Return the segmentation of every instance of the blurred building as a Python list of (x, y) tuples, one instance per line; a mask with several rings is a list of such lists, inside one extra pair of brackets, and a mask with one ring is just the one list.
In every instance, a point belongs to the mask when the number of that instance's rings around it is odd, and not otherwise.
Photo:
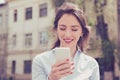
[(52, 27), (52, 25), (54, 14), (54, 9), (52, 5), (51, 0), (8, 0), (8, 5), (9, 11), (8, 9), (9, 17), (9, 23), (8, 21), (9, 28), (9, 32), (8, 41), (9, 45), (8, 46), (8, 50), (7, 65), (7, 71), (8, 77), (12, 77), (11, 76), (17, 80), (31, 80), (31, 66), (33, 57), (38, 54), (44, 51), (44, 50), (48, 50), (51, 47), (49, 43), (51, 42), (49, 38), (49, 30), (48, 32), (49, 27)]
[[(6, 68), (8, 78), (12, 77), (13, 78), (16, 80), (31, 80), (31, 66), (34, 56), (42, 52), (51, 48), (51, 45), (53, 41), (54, 43), (53, 38), (52, 39), (50, 33), (53, 33), (49, 30), (51, 30), (53, 26), (53, 21), (55, 13), (55, 8), (53, 5), (53, 0), (7, 0), (7, 5), (0, 5), (0, 35), (3, 35), (3, 33), (7, 33), (8, 30), (8, 47), (4, 46), (6, 47), (4, 48), (0, 46), (0, 70), (2, 73), (3, 68), (1, 68), (1, 66), (5, 68), (1, 63), (3, 60), (6, 61), (6, 55), (5, 53), (3, 58), (3, 50), (8, 49), (7, 58), (7, 70)], [(88, 55), (95, 57), (93, 58), (101, 57), (102, 55), (100, 44), (100, 38), (95, 31), (96, 31), (95, 25), (97, 24), (96, 20), (96, 16), (94, 8), (94, 0), (82, 0), (84, 1), (84, 5), (83, 5), (87, 19), (88, 19), (88, 24), (93, 27), (91, 27), (91, 35), (89, 51), (87, 54)], [(118, 29), (118, 24), (117, 6), (117, 1), (115, 0), (107, 0), (107, 4), (104, 8), (104, 19), (108, 26), (108, 31), (111, 42), (112, 41), (117, 45), (119, 32)], [(116, 71), (115, 72), (115, 76), (119, 76), (120, 72), (118, 69), (118, 67), (115, 67)], [(0, 36), (0, 40), (4, 41), (7, 40), (7, 39), (2, 40), (6, 36), (4, 35), (2, 39), (1, 36)], [(0, 41), (0, 44), (5, 45), (6, 42), (5, 43)], [(8, 24), (8, 29), (6, 29), (6, 28)], [(66, 0), (64, 1), (68, 1), (70, 0)], [(7, 15), (8, 13), (8, 17)]]
[(4, 79), (2, 78), (6, 76), (6, 62), (7, 58), (6, 60), (7, 54), (7, 34), (8, 24), (7, 20), (8, 22), (8, 14), (7, 10), (8, 12), (7, 5), (5, 3), (1, 3), (0, 6), (0, 79)]

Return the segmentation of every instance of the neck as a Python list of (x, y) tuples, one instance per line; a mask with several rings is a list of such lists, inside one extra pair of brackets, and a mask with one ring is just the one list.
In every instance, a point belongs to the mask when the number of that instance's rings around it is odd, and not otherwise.
[[(70, 49), (72, 59), (73, 58), (77, 50), (77, 47), (75, 46), (71, 46), (69, 47)], [(59, 46), (62, 47), (62, 46), (63, 45)]]
[(76, 47), (72, 47), (70, 48), (71, 52), (71, 57), (73, 58), (77, 50), (77, 48)]

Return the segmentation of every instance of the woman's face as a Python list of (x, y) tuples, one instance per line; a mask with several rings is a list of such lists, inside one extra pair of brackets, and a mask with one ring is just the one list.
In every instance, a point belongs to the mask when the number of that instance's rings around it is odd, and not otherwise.
[(82, 37), (82, 28), (77, 19), (74, 15), (69, 14), (65, 14), (59, 19), (57, 29), (57, 34), (60, 41), (60, 46), (63, 47), (75, 47), (76, 46), (78, 41), (80, 37), (81, 35)]

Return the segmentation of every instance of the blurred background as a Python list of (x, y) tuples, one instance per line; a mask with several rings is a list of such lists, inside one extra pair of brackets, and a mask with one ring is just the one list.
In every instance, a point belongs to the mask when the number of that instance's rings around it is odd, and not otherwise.
[(88, 25), (90, 28), (91, 33), (89, 43), (87, 50), (85, 54), (89, 55), (95, 58), (99, 64), (100, 70), (100, 80), (120, 80), (120, 0), (0, 0), (0, 80), (31, 80), (31, 68), (33, 58), (38, 54), (47, 50), (50, 50), (56, 38), (56, 36), (52, 30), (53, 26), (54, 16), (55, 18), (55, 12), (58, 7), (65, 2), (72, 2), (78, 5), (84, 12), (87, 19)]

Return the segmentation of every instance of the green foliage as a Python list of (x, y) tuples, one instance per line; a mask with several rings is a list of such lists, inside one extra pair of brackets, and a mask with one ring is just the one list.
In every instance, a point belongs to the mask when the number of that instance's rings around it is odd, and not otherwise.
[(56, 8), (61, 6), (65, 1), (66, 0), (53, 0), (53, 4)]
[(104, 12), (104, 8), (106, 5), (106, 0), (95, 0), (95, 10), (97, 15), (96, 20), (97, 18), (97, 30), (101, 38), (102, 43), (101, 41), (102, 45), (101, 45), (103, 56), (104, 54), (104, 63), (105, 65), (104, 66), (106, 71), (113, 71), (114, 69), (114, 48), (113, 44), (110, 40), (108, 34), (108, 25), (105, 23), (104, 18), (104, 14), (103, 10)]
[(90, 38), (89, 44), (91, 49), (95, 51), (95, 50), (100, 49), (101, 41), (99, 40), (93, 39), (95, 38)]
[(83, 9), (83, 6), (85, 6), (84, 1), (85, 0), (75, 0), (74, 2), (79, 5), (79, 8)]
[(95, 22), (93, 20), (89, 20), (88, 23), (89, 26), (93, 27), (95, 24)]

